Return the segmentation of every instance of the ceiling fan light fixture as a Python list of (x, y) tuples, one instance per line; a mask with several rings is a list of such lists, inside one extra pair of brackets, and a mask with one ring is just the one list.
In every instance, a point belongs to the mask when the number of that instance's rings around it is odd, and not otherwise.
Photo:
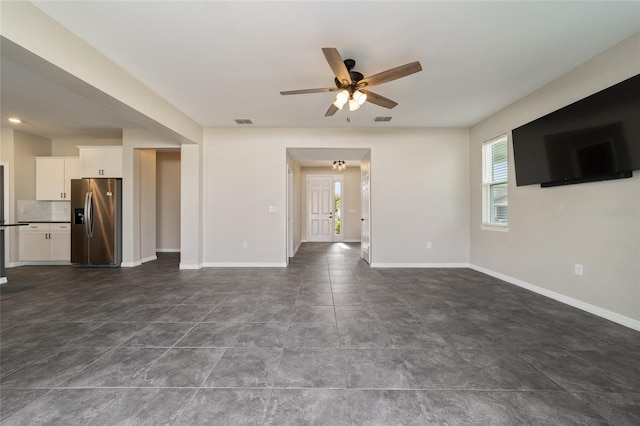
[(360, 108), (361, 105), (354, 99), (353, 98), (349, 100), (349, 111), (354, 111)]
[(342, 90), (338, 92), (336, 96), (336, 102), (341, 103), (343, 106), (349, 99), (349, 92), (346, 90)]
[(336, 99), (333, 104), (334, 105), (339, 109), (342, 110), (343, 106), (349, 101), (349, 92), (346, 90), (340, 90), (336, 95)]
[(364, 104), (365, 101), (366, 103), (367, 96), (366, 94), (360, 91), (356, 90), (353, 95), (353, 98), (357, 103), (360, 106)]

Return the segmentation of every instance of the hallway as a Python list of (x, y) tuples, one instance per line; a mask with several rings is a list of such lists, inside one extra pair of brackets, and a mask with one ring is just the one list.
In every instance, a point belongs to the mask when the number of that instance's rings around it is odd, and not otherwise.
[(160, 253), (157, 260), (136, 268), (86, 269), (56, 266), (21, 267), (8, 270), (9, 283), (1, 287), (1, 421), (7, 425), (143, 424), (298, 425), (310, 424), (347, 425), (475, 424), (480, 425), (625, 425), (640, 424), (640, 333), (468, 269), (373, 269), (361, 260), (359, 243), (304, 243), (287, 268), (212, 268), (179, 271), (177, 255)]

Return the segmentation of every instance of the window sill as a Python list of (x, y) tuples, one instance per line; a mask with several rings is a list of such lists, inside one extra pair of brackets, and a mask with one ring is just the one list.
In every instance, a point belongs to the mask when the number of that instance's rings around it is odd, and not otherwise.
[(508, 232), (509, 229), (508, 226), (494, 225), (482, 224), (481, 226), (481, 230), (492, 231), (504, 232)]

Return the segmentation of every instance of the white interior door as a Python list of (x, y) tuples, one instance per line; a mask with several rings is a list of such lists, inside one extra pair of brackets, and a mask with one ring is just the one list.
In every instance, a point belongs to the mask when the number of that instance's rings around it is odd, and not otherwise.
[(307, 241), (312, 242), (332, 242), (334, 231), (333, 206), (333, 178), (330, 176), (308, 176), (307, 181)]
[(361, 257), (368, 263), (370, 263), (370, 235), (371, 230), (370, 223), (370, 162), (363, 160), (361, 164)]

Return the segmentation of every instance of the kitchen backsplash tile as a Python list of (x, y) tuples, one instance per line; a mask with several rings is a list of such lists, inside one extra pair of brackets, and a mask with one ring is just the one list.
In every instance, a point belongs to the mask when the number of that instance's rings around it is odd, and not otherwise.
[(17, 200), (17, 220), (21, 222), (26, 222), (30, 221), (37, 222), (45, 222), (50, 221), (54, 222), (61, 221), (70, 221), (70, 202), (66, 201), (44, 201), (22, 200)]
[(51, 221), (70, 221), (70, 201), (55, 201), (51, 203)]

